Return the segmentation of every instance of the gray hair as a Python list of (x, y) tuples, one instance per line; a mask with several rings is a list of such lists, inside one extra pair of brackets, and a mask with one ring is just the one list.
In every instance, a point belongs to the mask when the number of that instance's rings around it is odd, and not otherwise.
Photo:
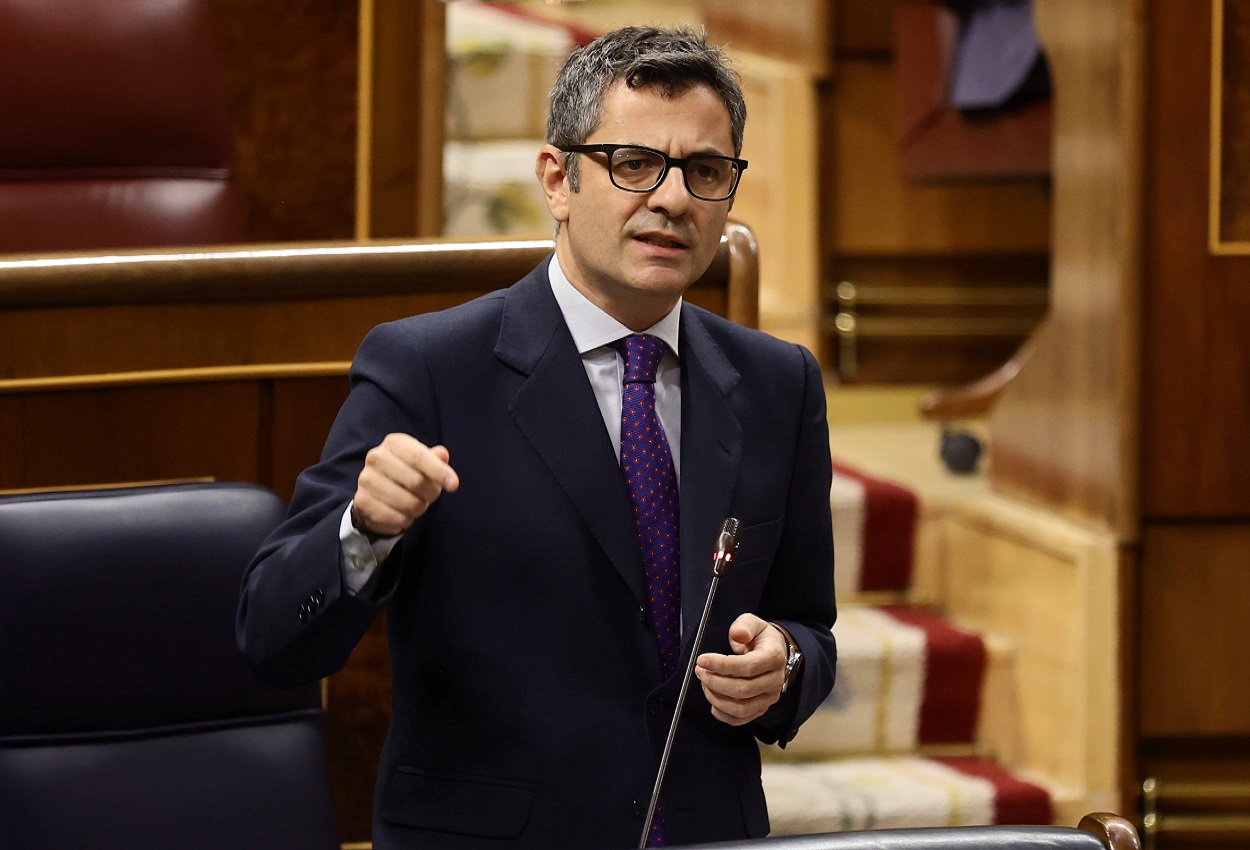
[[(688, 28), (625, 27), (609, 33), (574, 51), (563, 65), (550, 96), (547, 142), (560, 148), (584, 143), (601, 122), (603, 98), (613, 85), (622, 80), (630, 89), (653, 88), (665, 97), (679, 96), (698, 84), (706, 84), (719, 96), (728, 111), (735, 157), (741, 153), (747, 107), (735, 72), (729, 67), (724, 53), (719, 47), (708, 44), (705, 32), (695, 32)], [(577, 158), (572, 154), (565, 154), (566, 171), (571, 191), (578, 191)]]

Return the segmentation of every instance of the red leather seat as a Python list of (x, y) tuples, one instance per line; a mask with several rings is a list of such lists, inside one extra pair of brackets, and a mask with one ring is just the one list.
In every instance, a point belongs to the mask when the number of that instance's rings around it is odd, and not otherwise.
[(0, 0), (0, 252), (35, 252), (238, 242), (244, 238), (242, 205), (231, 175), (233, 145), (224, 89), (212, 38), (207, 0)]

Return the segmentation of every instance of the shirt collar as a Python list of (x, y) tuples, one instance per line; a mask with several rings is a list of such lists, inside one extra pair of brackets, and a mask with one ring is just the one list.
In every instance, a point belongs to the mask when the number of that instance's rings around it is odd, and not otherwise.
[[(595, 349), (607, 345), (635, 332), (605, 312), (591, 301), (570, 282), (560, 266), (557, 257), (553, 255), (548, 268), (550, 286), (580, 355)], [(675, 355), (679, 350), (680, 311), (682, 303), (680, 298), (671, 311), (644, 332), (658, 337), (664, 341)]]

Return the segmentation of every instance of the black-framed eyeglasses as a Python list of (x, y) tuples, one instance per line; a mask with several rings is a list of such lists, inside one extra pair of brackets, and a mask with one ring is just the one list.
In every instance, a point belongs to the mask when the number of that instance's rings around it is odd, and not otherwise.
[(694, 197), (706, 201), (725, 201), (732, 197), (749, 162), (742, 159), (712, 154), (695, 154), (684, 158), (672, 157), (661, 151), (638, 145), (610, 144), (584, 144), (558, 148), (567, 153), (602, 153), (608, 156), (608, 170), (611, 181), (617, 188), (633, 193), (646, 193), (654, 190), (663, 182), (672, 167), (680, 168), (688, 192)]

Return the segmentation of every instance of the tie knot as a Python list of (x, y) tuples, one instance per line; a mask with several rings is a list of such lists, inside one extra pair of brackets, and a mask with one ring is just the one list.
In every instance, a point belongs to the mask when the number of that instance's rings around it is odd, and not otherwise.
[(635, 334), (626, 337), (619, 342), (625, 364), (624, 383), (654, 383), (659, 363), (668, 347), (660, 338), (646, 334)]

